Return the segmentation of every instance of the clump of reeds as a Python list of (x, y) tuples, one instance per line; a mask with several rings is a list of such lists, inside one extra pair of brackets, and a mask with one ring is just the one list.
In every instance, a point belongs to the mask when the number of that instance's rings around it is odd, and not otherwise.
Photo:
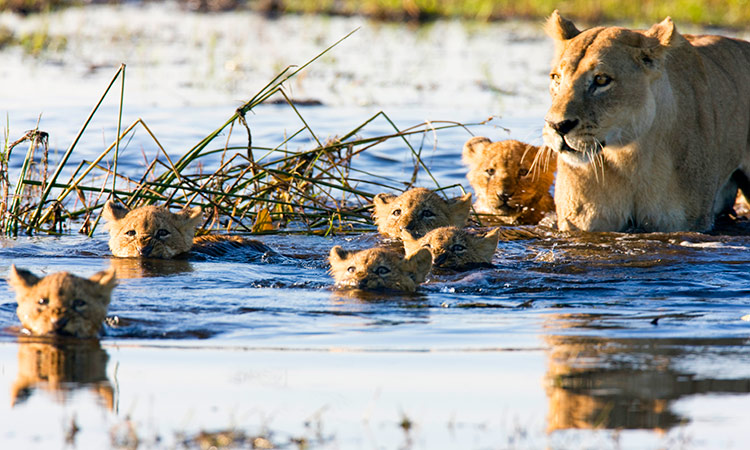
[[(93, 234), (98, 223), (98, 211), (106, 200), (115, 197), (130, 207), (152, 204), (166, 204), (176, 208), (201, 205), (207, 213), (203, 230), (231, 230), (258, 233), (283, 232), (329, 233), (372, 229), (370, 206), (374, 194), (385, 191), (401, 191), (410, 187), (416, 182), (418, 172), (422, 171), (435, 181), (421, 157), (421, 148), (413, 146), (410, 138), (424, 136), (446, 128), (465, 126), (454, 122), (430, 122), (400, 130), (382, 111), (360, 125), (335, 137), (323, 139), (310, 127), (284, 89), (284, 83), (343, 40), (347, 35), (299, 68), (288, 67), (233, 113), (227, 121), (188, 150), (176, 161), (172, 160), (144, 121), (140, 119), (121, 130), (122, 104), (126, 66), (121, 66), (75, 138), (52, 172), (47, 171), (47, 134), (36, 128), (11, 144), (7, 137), (0, 162), (3, 176), (1, 180), (0, 223), (6, 235), (61, 232), (75, 222), (82, 233)], [(118, 79), (121, 83), (117, 139), (93, 161), (72, 162), (76, 146), (87, 126)], [(300, 123), (296, 131), (280, 137), (274, 147), (254, 146), (248, 113), (274, 96), (283, 98), (287, 106), (293, 109)], [(414, 167), (410, 181), (365, 171), (354, 163), (363, 153), (394, 139), (412, 156)], [(118, 172), (118, 159), (123, 150), (120, 144), (138, 128), (145, 129), (161, 154), (150, 162), (141, 176), (134, 178)], [(30, 143), (26, 158), (15, 182), (8, 175), (7, 161), (12, 151), (24, 142)], [(375, 120), (385, 120), (394, 131), (386, 135), (371, 137), (359, 137)], [(310, 144), (308, 148), (289, 148), (303, 135)], [(236, 133), (242, 134), (242, 145), (229, 143), (238, 141)]]

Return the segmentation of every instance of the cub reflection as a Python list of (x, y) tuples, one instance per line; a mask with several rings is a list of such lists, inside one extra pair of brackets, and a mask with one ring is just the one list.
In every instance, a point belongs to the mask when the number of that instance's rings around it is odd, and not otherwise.
[(123, 279), (156, 277), (183, 273), (192, 272), (193, 268), (188, 260), (180, 259), (153, 259), (131, 258), (118, 258), (114, 257), (110, 259), (110, 267), (116, 270), (118, 278)]
[(695, 358), (696, 352), (711, 346), (721, 348), (738, 345), (738, 339), (689, 340), (685, 339), (614, 339), (595, 337), (549, 335), (544, 338), (550, 347), (545, 382), (549, 402), (548, 431), (573, 428), (582, 429), (600, 428), (605, 429), (646, 429), (667, 430), (688, 420), (670, 409), (672, 404), (680, 398), (704, 393), (750, 393), (750, 379), (712, 379), (686, 370), (696, 365), (683, 361)]
[(103, 406), (112, 411), (114, 400), (114, 390), (106, 374), (108, 355), (101, 347), (98, 340), (81, 340), (26, 338), (21, 337), (19, 341), (18, 366), (18, 376), (11, 388), (11, 406), (22, 403), (32, 395), (35, 390), (42, 389), (52, 394), (56, 401), (64, 404), (71, 393), (80, 389), (90, 389), (98, 396)]

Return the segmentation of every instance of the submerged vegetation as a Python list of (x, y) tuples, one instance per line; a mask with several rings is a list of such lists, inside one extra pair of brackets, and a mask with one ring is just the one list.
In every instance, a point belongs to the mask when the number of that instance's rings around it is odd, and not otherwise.
[[(300, 67), (287, 67), (233, 114), (228, 120), (173, 161), (145, 121), (140, 119), (126, 127), (122, 126), (122, 99), (125, 87), (125, 65), (121, 66), (65, 153), (50, 162), (47, 133), (37, 128), (12, 141), (6, 136), (0, 154), (0, 226), (5, 235), (65, 232), (74, 222), (82, 233), (92, 235), (98, 224), (98, 211), (109, 198), (115, 197), (131, 208), (151, 204), (166, 204), (177, 208), (201, 205), (207, 214), (203, 229), (263, 233), (287, 232), (326, 233), (371, 229), (370, 208), (373, 195), (383, 191), (402, 191), (414, 185), (420, 172), (433, 180), (435, 189), (441, 188), (421, 159), (422, 148), (429, 137), (442, 129), (465, 126), (454, 122), (431, 122), (400, 130), (383, 111), (337, 137), (322, 139), (308, 124), (284, 88), (285, 83), (348, 36), (348, 35)], [(92, 161), (75, 161), (73, 156), (83, 134), (105, 98), (120, 81), (120, 114), (117, 125), (117, 138)], [(286, 106), (292, 109), (301, 124), (292, 133), (279, 136), (276, 146), (266, 147), (254, 145), (248, 112), (273, 98), (281, 98)], [(404, 181), (363, 169), (355, 163), (362, 154), (390, 141), (413, 156), (412, 178)], [(145, 131), (159, 153), (136, 178), (118, 171), (118, 159), (137, 128)], [(385, 135), (361, 137), (375, 121), (385, 121), (394, 131)], [(23, 144), (28, 146), (20, 169), (12, 169), (9, 163), (13, 154), (23, 148)]]

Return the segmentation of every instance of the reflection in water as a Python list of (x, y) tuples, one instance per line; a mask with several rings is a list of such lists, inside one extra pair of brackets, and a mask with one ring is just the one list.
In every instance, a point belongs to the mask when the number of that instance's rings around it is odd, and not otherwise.
[(57, 401), (64, 403), (72, 392), (79, 389), (87, 388), (95, 392), (107, 409), (112, 410), (114, 402), (114, 390), (106, 374), (108, 355), (101, 347), (98, 340), (67, 339), (59, 338), (23, 338), (19, 339), (18, 368), (18, 376), (11, 388), (11, 405), (15, 406), (29, 398), (35, 390), (42, 389), (53, 394)]
[(131, 258), (123, 258), (114, 257), (110, 258), (110, 266), (115, 269), (119, 279), (155, 277), (184, 273), (194, 271), (190, 262), (184, 259), (153, 259)]
[(550, 347), (545, 383), (549, 404), (548, 431), (573, 428), (580, 429), (602, 428), (607, 429), (651, 429), (666, 430), (690, 420), (669, 409), (680, 398), (697, 394), (750, 393), (750, 378), (723, 379), (707, 378), (688, 371), (693, 365), (680, 363), (711, 347), (744, 346), (743, 339), (617, 339), (598, 337), (547, 335), (544, 339)]
[(381, 290), (366, 290), (345, 288), (335, 289), (332, 294), (331, 299), (334, 304), (350, 304), (352, 301), (364, 303), (377, 303), (384, 302), (391, 303), (396, 302), (400, 303), (403, 302), (415, 306), (422, 305), (426, 307), (427, 296), (419, 293), (406, 293), (401, 291)]

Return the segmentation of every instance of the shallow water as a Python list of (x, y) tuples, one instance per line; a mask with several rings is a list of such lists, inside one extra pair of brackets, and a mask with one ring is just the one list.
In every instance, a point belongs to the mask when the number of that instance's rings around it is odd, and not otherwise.
[[(490, 269), (433, 275), (416, 295), (366, 295), (334, 290), (325, 258), (332, 245), (363, 249), (383, 242), (374, 232), (328, 238), (313, 236), (261, 236), (282, 256), (140, 261), (110, 257), (103, 229), (91, 239), (80, 236), (0, 238), (0, 271), (4, 277), (11, 263), (39, 274), (68, 269), (84, 276), (114, 265), (120, 275), (102, 340), (91, 343), (42, 341), (19, 337), (14, 298), (8, 287), (0, 287), (0, 440), (5, 448), (199, 447), (210, 438), (200, 433), (233, 430), (239, 447), (250, 447), (259, 436), (280, 447), (295, 448), (303, 441), (316, 448), (745, 448), (750, 408), (750, 322), (742, 318), (750, 313), (750, 228), (742, 222), (715, 234), (560, 234), (541, 229), (540, 239), (500, 243)], [(413, 86), (379, 72), (380, 82), (354, 77), (352, 83), (374, 83), (371, 94), (380, 104), (338, 103), (328, 90), (319, 91), (325, 106), (303, 109), (302, 114), (321, 135), (341, 134), (384, 108), (401, 128), (427, 120), (481, 121), (498, 99), (489, 91), (470, 91), (482, 101), (449, 108), (451, 95), (438, 87), (423, 108), (387, 95), (391, 81), (408, 93)], [(126, 121), (143, 116), (171, 153), (177, 156), (230, 117), (235, 106), (229, 101), (180, 107), (154, 94), (155, 107), (137, 101), (126, 109)], [(527, 39), (515, 39), (506, 27), (465, 31), (445, 23), (437, 27), (493, 49), (499, 38), (533, 47), (517, 47), (508, 54), (526, 53), (525, 68), (513, 71), (519, 62), (510, 58), (497, 71), (505, 78), (519, 80), (528, 72), (530, 86), (544, 86), (548, 45), (539, 33), (518, 25)], [(537, 94), (505, 94), (501, 129), (491, 125), (471, 127), (474, 134), (535, 141), (544, 109)], [(464, 169), (457, 164), (466, 130), (442, 131), (426, 159), (441, 184), (464, 183)], [(54, 149), (65, 149), (91, 105), (65, 102), (65, 95), (48, 103), (41, 127), (50, 133)], [(263, 106), (251, 117), (260, 143), (298, 125), (286, 107)], [(410, 174), (410, 157), (395, 145), (365, 155), (361, 164), (398, 176)], [(94, 156), (114, 134), (114, 107), (108, 106), (97, 128), (81, 145), (82, 158)], [(31, 104), (8, 107), (12, 133), (34, 127), (41, 100), (35, 96)], [(143, 170), (141, 151), (152, 152), (147, 140), (138, 135), (123, 152), (125, 171)], [(414, 31), (394, 27), (388, 39), (421, 42)], [(353, 23), (317, 24), (323, 37)], [(481, 76), (472, 72), (455, 82), (460, 89)], [(280, 32), (299, 25), (299, 18), (276, 24)], [(382, 123), (367, 131), (377, 136), (388, 131)], [(371, 65), (357, 69), (363, 73), (378, 73)], [(459, 61), (485, 58), (480, 51)], [(81, 79), (71, 73), (69, 83), (77, 87)], [(351, 50), (341, 49), (341, 58), (351, 58)], [(265, 36), (279, 39), (268, 26)]]

